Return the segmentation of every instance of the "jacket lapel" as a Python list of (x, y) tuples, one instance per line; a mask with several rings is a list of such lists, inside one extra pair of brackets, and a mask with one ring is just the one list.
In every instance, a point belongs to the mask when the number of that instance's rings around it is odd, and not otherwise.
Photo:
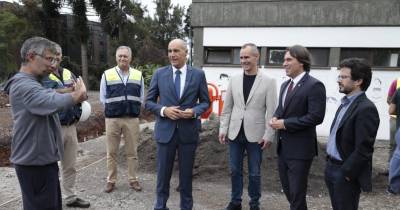
[(281, 86), (279, 97), (280, 101), (279, 99), (279, 105), (280, 103), (281, 107), (283, 107), (283, 103), (282, 105), (284, 91), (285, 91), (290, 81), (291, 80), (288, 80), (284, 82)]
[[(247, 101), (244, 103), (247, 105), (251, 99), (254, 93), (261, 82), (261, 73), (263, 73), (259, 70), (258, 70), (254, 83), (250, 91)], [(244, 97), (243, 95), (243, 99), (244, 101)]]
[(177, 100), (179, 100), (175, 90), (175, 87), (173, 75), (173, 70), (172, 66), (170, 66), (167, 71), (166, 74), (166, 80), (164, 81), (171, 81), (169, 82), (168, 83), (168, 87), (172, 95), (174, 95)]
[[(285, 99), (284, 110), (287, 108), (290, 103), (292, 99), (301, 88), (302, 88), (303, 84), (309, 77), (308, 73), (306, 73), (303, 77), (296, 85), (292, 90), (291, 92), (287, 94)], [(289, 83), (290, 79), (287, 83), (288, 85)], [(284, 90), (286, 90), (286, 85), (285, 88)]]
[(349, 117), (353, 112), (358, 105), (361, 100), (366, 97), (365, 94), (366, 93), (362, 93), (361, 95), (357, 97), (346, 111), (346, 112), (339, 123), (338, 130), (342, 127), (344, 123)]
[(182, 96), (181, 96), (179, 101), (183, 100), (185, 96), (185, 95), (187, 92), (189, 87), (188, 87), (191, 81), (192, 77), (192, 73), (193, 71), (191, 67), (189, 66), (187, 66), (187, 68), (185, 82), (184, 90), (183, 91)]
[[(243, 102), (243, 106), (244, 105), (247, 103), (244, 101), (243, 86), (243, 74), (242, 72), (238, 78), (237, 85), (237, 87), (239, 91), (236, 92), (238, 92), (240, 101)], [(234, 83), (233, 83), (234, 85), (236, 84)]]

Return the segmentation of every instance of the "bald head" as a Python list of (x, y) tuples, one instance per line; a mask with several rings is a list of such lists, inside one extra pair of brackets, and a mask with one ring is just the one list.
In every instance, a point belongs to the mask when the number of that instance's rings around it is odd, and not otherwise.
[(171, 41), (170, 42), (168, 46), (168, 57), (171, 64), (173, 66), (178, 69), (183, 67), (185, 65), (186, 61), (187, 51), (188, 53), (187, 45), (185, 41), (181, 39), (175, 39)]
[(171, 45), (175, 45), (180, 47), (186, 51), (186, 52), (188, 51), (187, 46), (187, 45), (186, 41), (185, 41), (181, 39), (174, 39), (170, 41), (169, 46)]

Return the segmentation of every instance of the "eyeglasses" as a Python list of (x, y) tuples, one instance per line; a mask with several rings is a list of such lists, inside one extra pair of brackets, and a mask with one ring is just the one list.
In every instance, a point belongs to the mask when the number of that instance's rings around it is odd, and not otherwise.
[(343, 75), (338, 75), (337, 80), (339, 81), (349, 78), (351, 78), (351, 76)]
[(47, 57), (40, 54), (36, 54), (35, 52), (35, 55), (37, 55), (42, 58), (50, 62), (52, 64), (50, 65), (57, 64), (55, 63), (59, 60), (57, 58), (53, 57)]

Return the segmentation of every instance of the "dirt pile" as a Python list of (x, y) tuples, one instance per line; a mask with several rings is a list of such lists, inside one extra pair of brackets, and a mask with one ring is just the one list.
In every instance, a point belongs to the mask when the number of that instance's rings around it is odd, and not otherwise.
[[(196, 156), (194, 170), (194, 178), (202, 181), (213, 182), (217, 183), (225, 179), (230, 179), (229, 160), (229, 152), (228, 145), (221, 145), (218, 141), (218, 129), (219, 125), (218, 120), (214, 120), (210, 121), (206, 121), (202, 126), (202, 130), (198, 147), (196, 152)], [(280, 192), (281, 188), (277, 167), (276, 148), (274, 144), (272, 147), (264, 151), (262, 167), (262, 178), (263, 188), (273, 191)], [(156, 144), (152, 137), (153, 133), (151, 130), (144, 130), (141, 134), (141, 143), (138, 149), (140, 169), (147, 172), (156, 173)], [(325, 157), (324, 147), (320, 145), (319, 156), (314, 159), (309, 178), (309, 185), (314, 187), (309, 189), (309, 194), (318, 196), (321, 192), (326, 191), (323, 179), (323, 172), (325, 165), (324, 157)], [(248, 172), (247, 169), (247, 158), (245, 158), (243, 168), (244, 173), (243, 175), (245, 183), (247, 183)], [(175, 175), (178, 171), (177, 158), (174, 167)]]
[(98, 137), (99, 136), (103, 135), (103, 134), (105, 130), (105, 126), (104, 113), (101, 111), (96, 111), (92, 112), (88, 120), (87, 120), (83, 122), (78, 122), (76, 126), (77, 128), (78, 141), (81, 142)]
[(0, 90), (0, 108), (7, 107), (5, 106), (9, 104), (8, 94), (7, 96), (5, 93), (5, 92)]

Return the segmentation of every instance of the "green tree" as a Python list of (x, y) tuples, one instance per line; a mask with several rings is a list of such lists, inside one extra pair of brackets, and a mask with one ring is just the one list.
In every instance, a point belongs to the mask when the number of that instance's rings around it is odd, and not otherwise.
[(45, 36), (49, 39), (58, 43), (61, 43), (62, 26), (61, 21), (61, 16), (59, 12), (59, 8), (60, 9), (62, 5), (62, 1), (60, 0), (42, 0), (42, 10), (37, 11), (38, 14), (41, 20), (43, 31), (44, 29)]
[(76, 37), (79, 38), (81, 47), (81, 58), (82, 76), (85, 83), (85, 84), (89, 86), (89, 77), (88, 68), (87, 47), (87, 42), (89, 38), (89, 31), (87, 23), (88, 22), (86, 14), (87, 8), (85, 2), (85, 0), (69, 0), (69, 4), (73, 5), (72, 6), (73, 15), (74, 19), (74, 26)]
[(19, 52), (19, 48), (25, 38), (36, 33), (27, 19), (20, 17), (9, 11), (4, 10), (0, 10), (0, 81), (5, 80), (11, 74), (17, 71), (19, 63), (20, 57)]
[(153, 41), (159, 44), (161, 48), (167, 50), (169, 41), (174, 38), (182, 38), (184, 37), (182, 17), (184, 16), (184, 7), (178, 6), (180, 5), (173, 6), (170, 0), (156, 0), (156, 12), (154, 18), (153, 27), (151, 28), (153, 36)]

